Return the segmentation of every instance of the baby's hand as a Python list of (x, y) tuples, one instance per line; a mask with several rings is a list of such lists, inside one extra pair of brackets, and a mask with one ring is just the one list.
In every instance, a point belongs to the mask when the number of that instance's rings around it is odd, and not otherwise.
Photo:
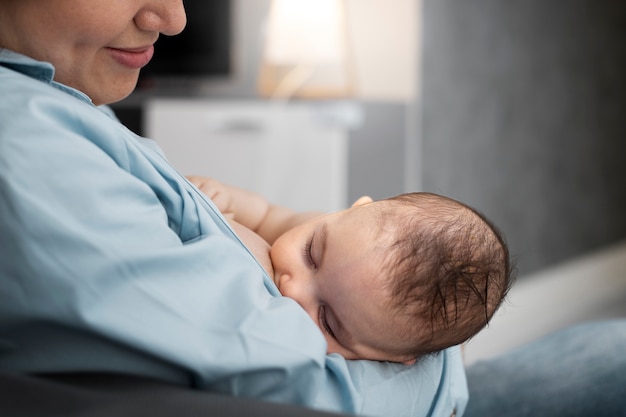
[(206, 195), (210, 198), (225, 217), (232, 220), (235, 216), (233, 209), (233, 197), (226, 187), (218, 181), (212, 178), (197, 176), (187, 176), (188, 180), (202, 191)]

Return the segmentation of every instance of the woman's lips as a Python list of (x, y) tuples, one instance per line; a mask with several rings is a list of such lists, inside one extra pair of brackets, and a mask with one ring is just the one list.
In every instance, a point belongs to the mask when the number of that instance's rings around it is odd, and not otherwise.
[(114, 60), (127, 67), (134, 69), (139, 69), (145, 66), (151, 60), (154, 53), (154, 47), (152, 45), (142, 48), (124, 49), (112, 48), (108, 48)]

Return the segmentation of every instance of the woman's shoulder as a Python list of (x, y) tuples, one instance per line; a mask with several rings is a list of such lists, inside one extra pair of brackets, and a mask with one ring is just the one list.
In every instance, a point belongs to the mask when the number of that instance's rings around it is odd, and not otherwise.
[(24, 55), (5, 49), (0, 48), (0, 75), (5, 70), (9, 70), (16, 74), (20, 74), (35, 79), (45, 81), (52, 81), (54, 74), (54, 69), (53, 65), (47, 62), (39, 61)]
[(88, 137), (102, 135), (109, 138), (121, 137), (119, 134), (111, 134), (111, 129), (119, 131), (122, 126), (111, 110), (103, 106), (95, 106), (85, 94), (77, 90), (54, 81), (54, 68), (48, 63), (33, 60), (6, 50), (0, 50), (0, 139), (6, 139), (7, 135), (15, 137), (27, 136), (31, 131), (39, 132), (44, 128), (49, 135), (59, 132), (75, 131), (77, 134)]
[(42, 107), (35, 105), (45, 103), (49, 106), (58, 108), (67, 107), (71, 108), (87, 106), (92, 107), (91, 100), (82, 92), (54, 81), (55, 70), (52, 64), (40, 61), (3, 49), (0, 53), (0, 107), (5, 118), (10, 115), (10, 117), (41, 111)]
[(49, 114), (54, 114), (58, 116), (69, 111), (73, 113), (86, 106), (93, 107), (86, 96), (79, 92), (68, 94), (67, 87), (59, 89), (59, 84), (52, 80), (53, 68), (13, 64), (8, 66), (6, 62), (0, 61), (0, 121), (5, 125), (38, 120)]

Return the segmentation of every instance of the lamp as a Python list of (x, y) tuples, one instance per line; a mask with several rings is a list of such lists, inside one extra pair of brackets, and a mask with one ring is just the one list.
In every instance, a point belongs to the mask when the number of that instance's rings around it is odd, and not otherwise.
[(272, 0), (266, 34), (265, 48), (258, 81), (259, 92), (265, 96), (284, 99), (293, 97), (317, 99), (322, 98), (341, 98), (350, 97), (353, 93), (354, 87), (347, 35), (345, 7), (344, 0)]

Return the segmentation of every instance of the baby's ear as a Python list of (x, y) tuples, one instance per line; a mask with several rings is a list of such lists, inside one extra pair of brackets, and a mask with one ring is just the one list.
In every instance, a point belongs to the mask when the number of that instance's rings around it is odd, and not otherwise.
[(352, 204), (352, 207), (354, 207), (365, 204), (373, 202), (372, 198), (368, 196), (363, 196), (358, 199)]

